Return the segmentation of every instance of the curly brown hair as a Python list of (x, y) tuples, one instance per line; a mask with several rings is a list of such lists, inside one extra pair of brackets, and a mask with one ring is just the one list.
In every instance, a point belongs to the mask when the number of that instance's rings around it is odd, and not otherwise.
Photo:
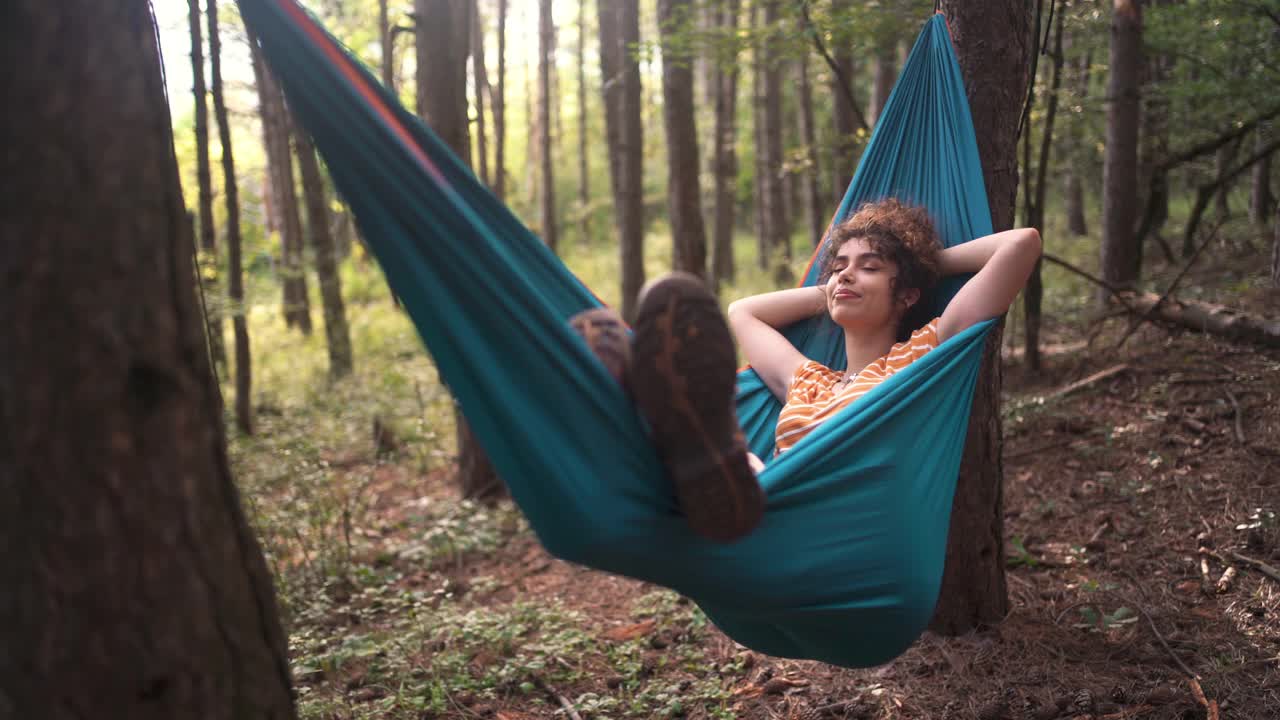
[(832, 228), (821, 261), (821, 283), (829, 279), (833, 262), (844, 244), (852, 239), (865, 239), (873, 250), (895, 265), (898, 272), (891, 282), (896, 300), (914, 288), (921, 292), (921, 299), (905, 312), (898, 329), (900, 337), (921, 326), (929, 320), (932, 310), (925, 297), (939, 278), (939, 255), (941, 247), (933, 222), (925, 208), (906, 204), (893, 197), (874, 202), (866, 203), (845, 220)]

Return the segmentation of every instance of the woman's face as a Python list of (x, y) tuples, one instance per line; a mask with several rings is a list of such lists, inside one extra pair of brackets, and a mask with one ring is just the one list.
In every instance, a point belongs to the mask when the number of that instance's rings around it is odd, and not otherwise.
[(894, 283), (898, 270), (896, 264), (875, 251), (866, 238), (856, 238), (845, 242), (832, 262), (826, 288), (829, 314), (835, 322), (847, 331), (864, 333), (881, 331), (887, 327), (895, 329), (900, 316), (920, 296), (917, 290), (910, 291), (905, 298), (894, 300)]

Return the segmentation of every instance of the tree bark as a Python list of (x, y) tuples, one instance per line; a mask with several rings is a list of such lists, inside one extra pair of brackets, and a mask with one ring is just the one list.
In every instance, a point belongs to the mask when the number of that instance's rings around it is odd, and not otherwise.
[(807, 51), (802, 51), (797, 66), (799, 85), (799, 123), (806, 162), (802, 177), (801, 190), (805, 219), (805, 230), (815, 248), (820, 242), (825, 231), (826, 212), (819, 188), (820, 172), (816, 125), (813, 108), (812, 90), (809, 71), (809, 56)]
[(1280, 288), (1280, 203), (1275, 204), (1275, 213), (1273, 235), (1273, 244), (1271, 257), (1270, 276), (1273, 287)]
[[(858, 124), (854, 106), (847, 97), (840, 76), (853, 79), (855, 68), (850, 43), (838, 42), (832, 54), (836, 65), (840, 69), (840, 73), (832, 72), (830, 78), (830, 90), (833, 113), (832, 174), (834, 200), (837, 204), (842, 200), (852, 180), (852, 171), (855, 167), (854, 154)], [(851, 0), (832, 0), (832, 12), (838, 16), (850, 8)]]
[(484, 28), (478, 0), (472, 5), (472, 74), (476, 112), (476, 151), (480, 180), (487, 186), (492, 186), (489, 172), (485, 106), (485, 95), (489, 92), (483, 40), (484, 36)]
[(714, 217), (711, 279), (712, 287), (718, 290), (722, 283), (734, 281), (735, 267), (733, 242), (737, 170), (736, 139), (736, 101), (739, 71), (737, 61), (738, 55), (736, 38), (740, 5), (739, 0), (728, 0), (724, 6), (717, 6), (717, 29), (719, 37), (734, 43), (733, 56), (720, 57), (713, 68), (715, 121), (713, 164), (714, 182)]
[(699, 154), (693, 103), (692, 53), (680, 49), (680, 37), (687, 29), (691, 8), (690, 0), (658, 0), (658, 22), (662, 48), (663, 112), (668, 162), (668, 206), (674, 246), (675, 270), (691, 273), (701, 278), (706, 277), (706, 236), (702, 215), (699, 182)]
[(1117, 287), (1132, 287), (1139, 278), (1142, 255), (1141, 245), (1136, 241), (1139, 121), (1141, 96), (1140, 85), (1143, 65), (1141, 0), (1115, 0), (1111, 29), (1110, 68), (1103, 192), (1103, 231), (1100, 266), (1103, 279)]
[(765, 164), (764, 116), (766, 101), (764, 91), (765, 43), (759, 35), (762, 0), (753, 0), (750, 5), (749, 22), (749, 36), (753, 39), (751, 68), (752, 72), (751, 93), (752, 98), (753, 164), (753, 227), (756, 243), (757, 265), (760, 270), (768, 270), (770, 253), (768, 228), (765, 216), (768, 171)]
[(396, 92), (394, 65), (394, 42), (389, 20), (388, 7), (388, 0), (378, 0), (379, 10), (379, 38), (381, 53), (381, 80), (384, 86), (395, 95)]
[(304, 129), (297, 127), (295, 132), (299, 162), (308, 214), (309, 231), (322, 301), (329, 362), (329, 376), (339, 378), (352, 373), (353, 356), (335, 255), (334, 240), (329, 226), (325, 190), (314, 148)]
[(551, 0), (539, 0), (538, 117), (539, 166), (540, 172), (539, 215), (540, 235), (552, 251), (556, 253), (558, 246), (558, 227), (556, 219), (555, 192), (552, 151), (552, 67), (554, 63), (553, 53), (555, 34)]
[(14, 0), (0, 8), (0, 62), (8, 69), (1, 91), (6, 113), (0, 125), (0, 173), (23, 181), (6, 187), (5, 239), (0, 244), (0, 346), (14, 351), (0, 353), (0, 585), (0, 715), (13, 718), (278, 719), (294, 717), (286, 644), (266, 563), (244, 515), (227, 460), (219, 397), (206, 353), (193, 281), (193, 245), (181, 192), (155, 34), (147, 2)]
[[(998, 326), (988, 337), (982, 369), (979, 375), (951, 519), (946, 562), (939, 603), (931, 627), (939, 633), (956, 634), (1003, 618), (1009, 609), (1005, 582), (1002, 513), (1002, 432), (999, 403), (1002, 381), (999, 358), (1001, 332)], [(973, 117), (994, 229), (1008, 229), (1013, 223), (1018, 181), (1016, 138), (1028, 69), (1030, 9), (1023, 0), (995, 0), (985, 3), (944, 0), (942, 10), (947, 15)]]
[(640, 43), (638, 0), (615, 0), (597, 3), (604, 102), (606, 109), (606, 133), (609, 149), (610, 173), (619, 238), (621, 262), (621, 312), (628, 321), (633, 321), (637, 296), (644, 282), (643, 248), (644, 230), (643, 203), (643, 126), (641, 108), (641, 80), (638, 58), (633, 50)]
[(505, 88), (506, 74), (505, 33), (507, 13), (507, 0), (498, 0), (497, 41), (497, 81), (495, 95), (490, 99), (493, 111), (495, 153), (494, 162), (494, 178), (493, 189), (497, 199), (505, 201), (506, 176), (505, 155)]
[(277, 219), (276, 226), (281, 235), (283, 314), (287, 326), (308, 334), (312, 331), (305, 271), (303, 263), (303, 240), (300, 216), (292, 164), (292, 129), (281, 89), (264, 63), (259, 49), (251, 42), (252, 60), (259, 94), (261, 119), (270, 181)]
[(756, 180), (764, 185), (762, 216), (764, 223), (765, 245), (775, 282), (780, 285), (790, 284), (792, 278), (789, 263), (791, 256), (790, 240), (786, 233), (786, 223), (782, 177), (782, 133), (781, 98), (782, 94), (781, 57), (778, 38), (777, 38), (780, 0), (765, 0), (763, 7), (763, 21), (765, 28), (762, 76), (762, 90), (764, 102), (761, 133), (763, 156), (762, 166), (765, 176)]
[(235, 414), (238, 431), (246, 435), (252, 434), (251, 388), (252, 380), (250, 343), (245, 315), (242, 261), (242, 234), (237, 179), (235, 169), (230, 126), (224, 97), (221, 70), (220, 38), (217, 11), (217, 0), (207, 0), (206, 7), (210, 54), (210, 73), (211, 93), (221, 145), (225, 203), (227, 212), (228, 292), (232, 313), (235, 368)]

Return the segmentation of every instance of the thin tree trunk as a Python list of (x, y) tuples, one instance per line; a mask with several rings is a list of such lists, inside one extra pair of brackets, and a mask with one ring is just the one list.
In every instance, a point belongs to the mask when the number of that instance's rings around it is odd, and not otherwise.
[(586, 39), (587, 31), (586, 16), (587, 0), (579, 0), (577, 58), (578, 141), (579, 200), (580, 226), (583, 244), (591, 240), (591, 216), (589, 211), (590, 195), (590, 184), (588, 154), (588, 108), (586, 80)]
[[(1003, 618), (1009, 611), (1004, 566), (1002, 495), (1003, 476), (1000, 407), (1001, 379), (999, 356), (1001, 333), (998, 327), (989, 335), (977, 384), (950, 524), (946, 564), (939, 602), (931, 627), (938, 632), (954, 635)], [(948, 18), (974, 121), (994, 230), (1008, 229), (1013, 223), (1018, 181), (1016, 138), (1028, 69), (1030, 12), (1025, 0), (994, 0), (984, 3), (944, 0), (941, 8)]]
[[(470, 0), (414, 0), (417, 18), (433, 18), (431, 23), (416, 22), (418, 113), (464, 163), (470, 163), (470, 145), (467, 126), (466, 66), (469, 54), (470, 23), (473, 13)], [(455, 412), (458, 471), (456, 479), (463, 497), (483, 501), (491, 501), (506, 494), (505, 487), (478, 443), (459, 407)]]
[(711, 278), (712, 286), (718, 290), (723, 282), (734, 282), (735, 266), (733, 242), (737, 170), (736, 139), (736, 102), (738, 79), (738, 56), (736, 39), (740, 6), (739, 0), (727, 0), (725, 6), (719, 7), (718, 28), (719, 37), (731, 39), (734, 44), (733, 56), (720, 57), (714, 67), (715, 106), (714, 159), (714, 221)]
[(674, 247), (679, 251), (673, 253), (676, 263), (674, 269), (691, 273), (703, 279), (706, 274), (706, 238), (702, 215), (699, 182), (699, 154), (693, 102), (693, 74), (690, 53), (679, 48), (680, 37), (686, 32), (691, 8), (690, 0), (658, 0), (658, 22), (662, 48), (663, 111), (668, 162), (668, 208)]
[(296, 127), (295, 133), (299, 162), (308, 214), (308, 229), (313, 251), (323, 308), (329, 363), (329, 375), (335, 379), (352, 373), (353, 356), (338, 272), (333, 238), (329, 228), (326, 196), (315, 151), (310, 139), (302, 128)]
[(243, 511), (229, 467), (216, 380), (207, 361), (192, 272), (194, 239), (186, 221), (153, 21), (146, 2), (14, 0), (0, 8), (0, 62), (8, 71), (2, 92), (6, 116), (0, 127), (0, 172), (23, 181), (6, 185), (5, 242), (0, 242), (0, 353), (0, 588), (0, 699), (3, 717), (55, 720), (96, 717), (262, 719), (295, 718), (286, 643), (267, 566)]
[(476, 114), (476, 150), (480, 180), (487, 186), (492, 186), (489, 172), (485, 106), (485, 95), (489, 92), (485, 56), (483, 43), (484, 35), (483, 17), (480, 13), (478, 0), (473, 2), (472, 33), (472, 73)]
[(765, 223), (766, 246), (773, 264), (773, 274), (776, 284), (785, 285), (791, 283), (791, 272), (788, 264), (791, 258), (790, 240), (786, 233), (786, 222), (781, 175), (782, 165), (782, 123), (781, 110), (782, 80), (780, 62), (779, 40), (776, 36), (780, 2), (776, 0), (766, 0), (763, 9), (763, 20), (765, 27), (762, 92), (765, 100), (762, 133), (764, 155), (763, 162), (765, 186), (763, 216)]
[(493, 112), (495, 155), (494, 162), (494, 178), (493, 189), (497, 199), (505, 201), (506, 176), (505, 155), (505, 89), (506, 73), (505, 34), (508, 0), (498, 0), (497, 43), (497, 71), (498, 75), (495, 94), (491, 99)]
[[(1084, 123), (1080, 114), (1073, 113), (1069, 125), (1068, 139), (1070, 147), (1067, 153), (1070, 159), (1066, 169), (1065, 208), (1069, 232), (1076, 237), (1082, 237), (1088, 234), (1085, 208), (1084, 187), (1084, 175), (1087, 169), (1092, 163), (1087, 162), (1085, 147), (1086, 143)], [(1078, 69), (1077, 104), (1084, 105), (1089, 93), (1092, 53), (1086, 52), (1080, 59)]]
[[(1215, 175), (1220, 178), (1232, 168), (1241, 143), (1238, 141), (1219, 148), (1215, 155)], [(1233, 186), (1234, 182), (1222, 182), (1218, 191), (1215, 196), (1215, 207), (1220, 219), (1227, 219), (1230, 214), (1229, 196)]]
[(755, 41), (752, 50), (752, 118), (754, 147), (753, 158), (753, 223), (757, 254), (757, 267), (762, 270), (767, 270), (769, 266), (770, 252), (768, 223), (765, 216), (767, 201), (769, 171), (765, 163), (767, 152), (764, 132), (765, 124), (764, 118), (766, 99), (764, 90), (765, 46), (759, 35), (762, 0), (752, 0), (749, 18), (749, 35)]
[(1136, 241), (1138, 165), (1138, 140), (1141, 94), (1140, 84), (1143, 64), (1141, 0), (1114, 0), (1111, 42), (1110, 78), (1108, 86), (1108, 112), (1103, 191), (1103, 234), (1101, 252), (1101, 273), (1104, 280), (1116, 287), (1133, 287), (1139, 276), (1143, 249)]
[(283, 314), (287, 326), (308, 334), (312, 331), (303, 257), (303, 243), (301, 222), (292, 166), (292, 128), (281, 90), (263, 61), (259, 50), (251, 44), (252, 59), (258, 88), (263, 131), (270, 177), (279, 223), (278, 228), (281, 233)]
[[(836, 65), (842, 72), (830, 74), (830, 91), (833, 113), (832, 176), (834, 200), (839, 204), (852, 180), (852, 172), (856, 164), (854, 153), (858, 125), (854, 107), (846, 96), (840, 76), (853, 79), (855, 69), (851, 45), (846, 42), (837, 43), (832, 53)], [(850, 8), (851, 0), (832, 0), (832, 12), (838, 16)]]
[[(1259, 228), (1264, 227), (1271, 213), (1271, 209), (1274, 199), (1271, 189), (1271, 178), (1272, 156), (1267, 156), (1254, 165), (1252, 172), (1250, 199), (1250, 217), (1252, 224)], [(1262, 148), (1267, 140), (1261, 128), (1255, 138), (1256, 148)]]
[(866, 120), (873, 129), (891, 93), (897, 74), (898, 41), (896, 35), (885, 35), (877, 39), (877, 45), (872, 67), (873, 86), (869, 101)]
[[(1027, 226), (1041, 229), (1044, 224), (1048, 172), (1061, 84), (1061, 75), (1064, 62), (1063, 35), (1063, 22), (1065, 13), (1057, 13), (1057, 23), (1054, 35), (1052, 72), (1036, 171), (1034, 191)], [(1024, 292), (1025, 357), (1030, 368), (1037, 373), (1041, 368), (1039, 342), (1043, 288), (1041, 273), (1041, 262), (1037, 260)], [(1027, 173), (1031, 168), (1024, 168)]]
[(1273, 245), (1271, 259), (1270, 275), (1273, 287), (1280, 288), (1280, 203), (1275, 204), (1275, 211), (1273, 237)]
[(634, 318), (636, 298), (644, 282), (643, 249), (644, 220), (643, 215), (643, 128), (641, 102), (641, 82), (638, 59), (632, 49), (639, 44), (639, 12), (637, 0), (597, 2), (603, 87), (602, 91), (606, 112), (606, 135), (609, 148), (610, 173), (619, 238), (621, 262), (621, 312), (628, 321)]
[(552, 86), (551, 81), (555, 35), (551, 0), (539, 0), (538, 118), (539, 166), (540, 174), (539, 213), (540, 235), (552, 251), (556, 253), (558, 246), (558, 226), (555, 213), (555, 192), (552, 151)]
[(821, 241), (825, 228), (825, 214), (824, 205), (819, 189), (820, 171), (816, 127), (813, 108), (813, 102), (808, 63), (809, 59), (808, 52), (803, 51), (797, 64), (799, 79), (799, 106), (801, 137), (807, 160), (802, 177), (802, 203), (805, 213), (806, 231), (815, 247)]
[[(195, 106), (194, 120), (197, 151), (197, 167), (200, 264), (204, 283), (211, 295), (215, 295), (220, 266), (216, 244), (216, 231), (213, 218), (206, 91), (204, 76), (203, 45), (201, 29), (201, 18), (198, 0), (188, 0), (191, 43), (191, 57)], [(216, 370), (226, 369), (227, 363), (222, 316), (219, 303), (213, 303), (207, 307), (208, 314), (210, 351)]]
[(389, 21), (388, 6), (388, 0), (378, 0), (379, 8), (379, 34), (381, 50), (381, 80), (384, 86), (393, 93), (396, 93), (394, 63), (394, 41)]
[(245, 435), (252, 434), (251, 388), (252, 382), (250, 343), (245, 315), (242, 260), (242, 236), (237, 179), (235, 169), (231, 133), (224, 96), (221, 70), (220, 41), (217, 11), (217, 0), (207, 0), (206, 10), (209, 39), (211, 93), (221, 145), (225, 203), (227, 212), (228, 292), (232, 313), (235, 367), (235, 414), (238, 430)]

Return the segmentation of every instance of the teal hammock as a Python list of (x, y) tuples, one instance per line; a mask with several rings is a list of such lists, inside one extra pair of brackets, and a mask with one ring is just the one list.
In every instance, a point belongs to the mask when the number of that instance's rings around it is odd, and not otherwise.
[[(590, 291), (448, 149), (294, 0), (239, 0), (241, 12), (284, 88), (294, 115), (312, 136), (336, 184), (481, 444), (546, 549), (566, 560), (673, 588), (692, 599), (734, 640), (768, 654), (854, 666), (881, 664), (909, 647), (931, 618), (942, 575), (949, 516), (987, 323), (967, 329), (881, 385), (768, 465), (760, 478), (768, 497), (763, 525), (745, 539), (729, 546), (703, 540), (687, 529), (641, 421), (619, 387), (565, 322), (574, 313), (599, 304)], [(928, 207), (948, 246), (992, 231), (974, 132), (957, 62), (943, 17), (936, 16), (924, 25), (835, 217), (840, 219), (864, 202), (892, 195)], [(750, 369), (739, 376), (739, 414), (753, 451), (769, 458), (779, 404)], [(837, 368), (844, 364), (841, 330), (825, 317), (789, 328), (788, 337), (810, 357)], [(820, 269), (810, 266), (803, 282), (815, 283)], [(938, 292), (939, 310), (956, 285)]]

